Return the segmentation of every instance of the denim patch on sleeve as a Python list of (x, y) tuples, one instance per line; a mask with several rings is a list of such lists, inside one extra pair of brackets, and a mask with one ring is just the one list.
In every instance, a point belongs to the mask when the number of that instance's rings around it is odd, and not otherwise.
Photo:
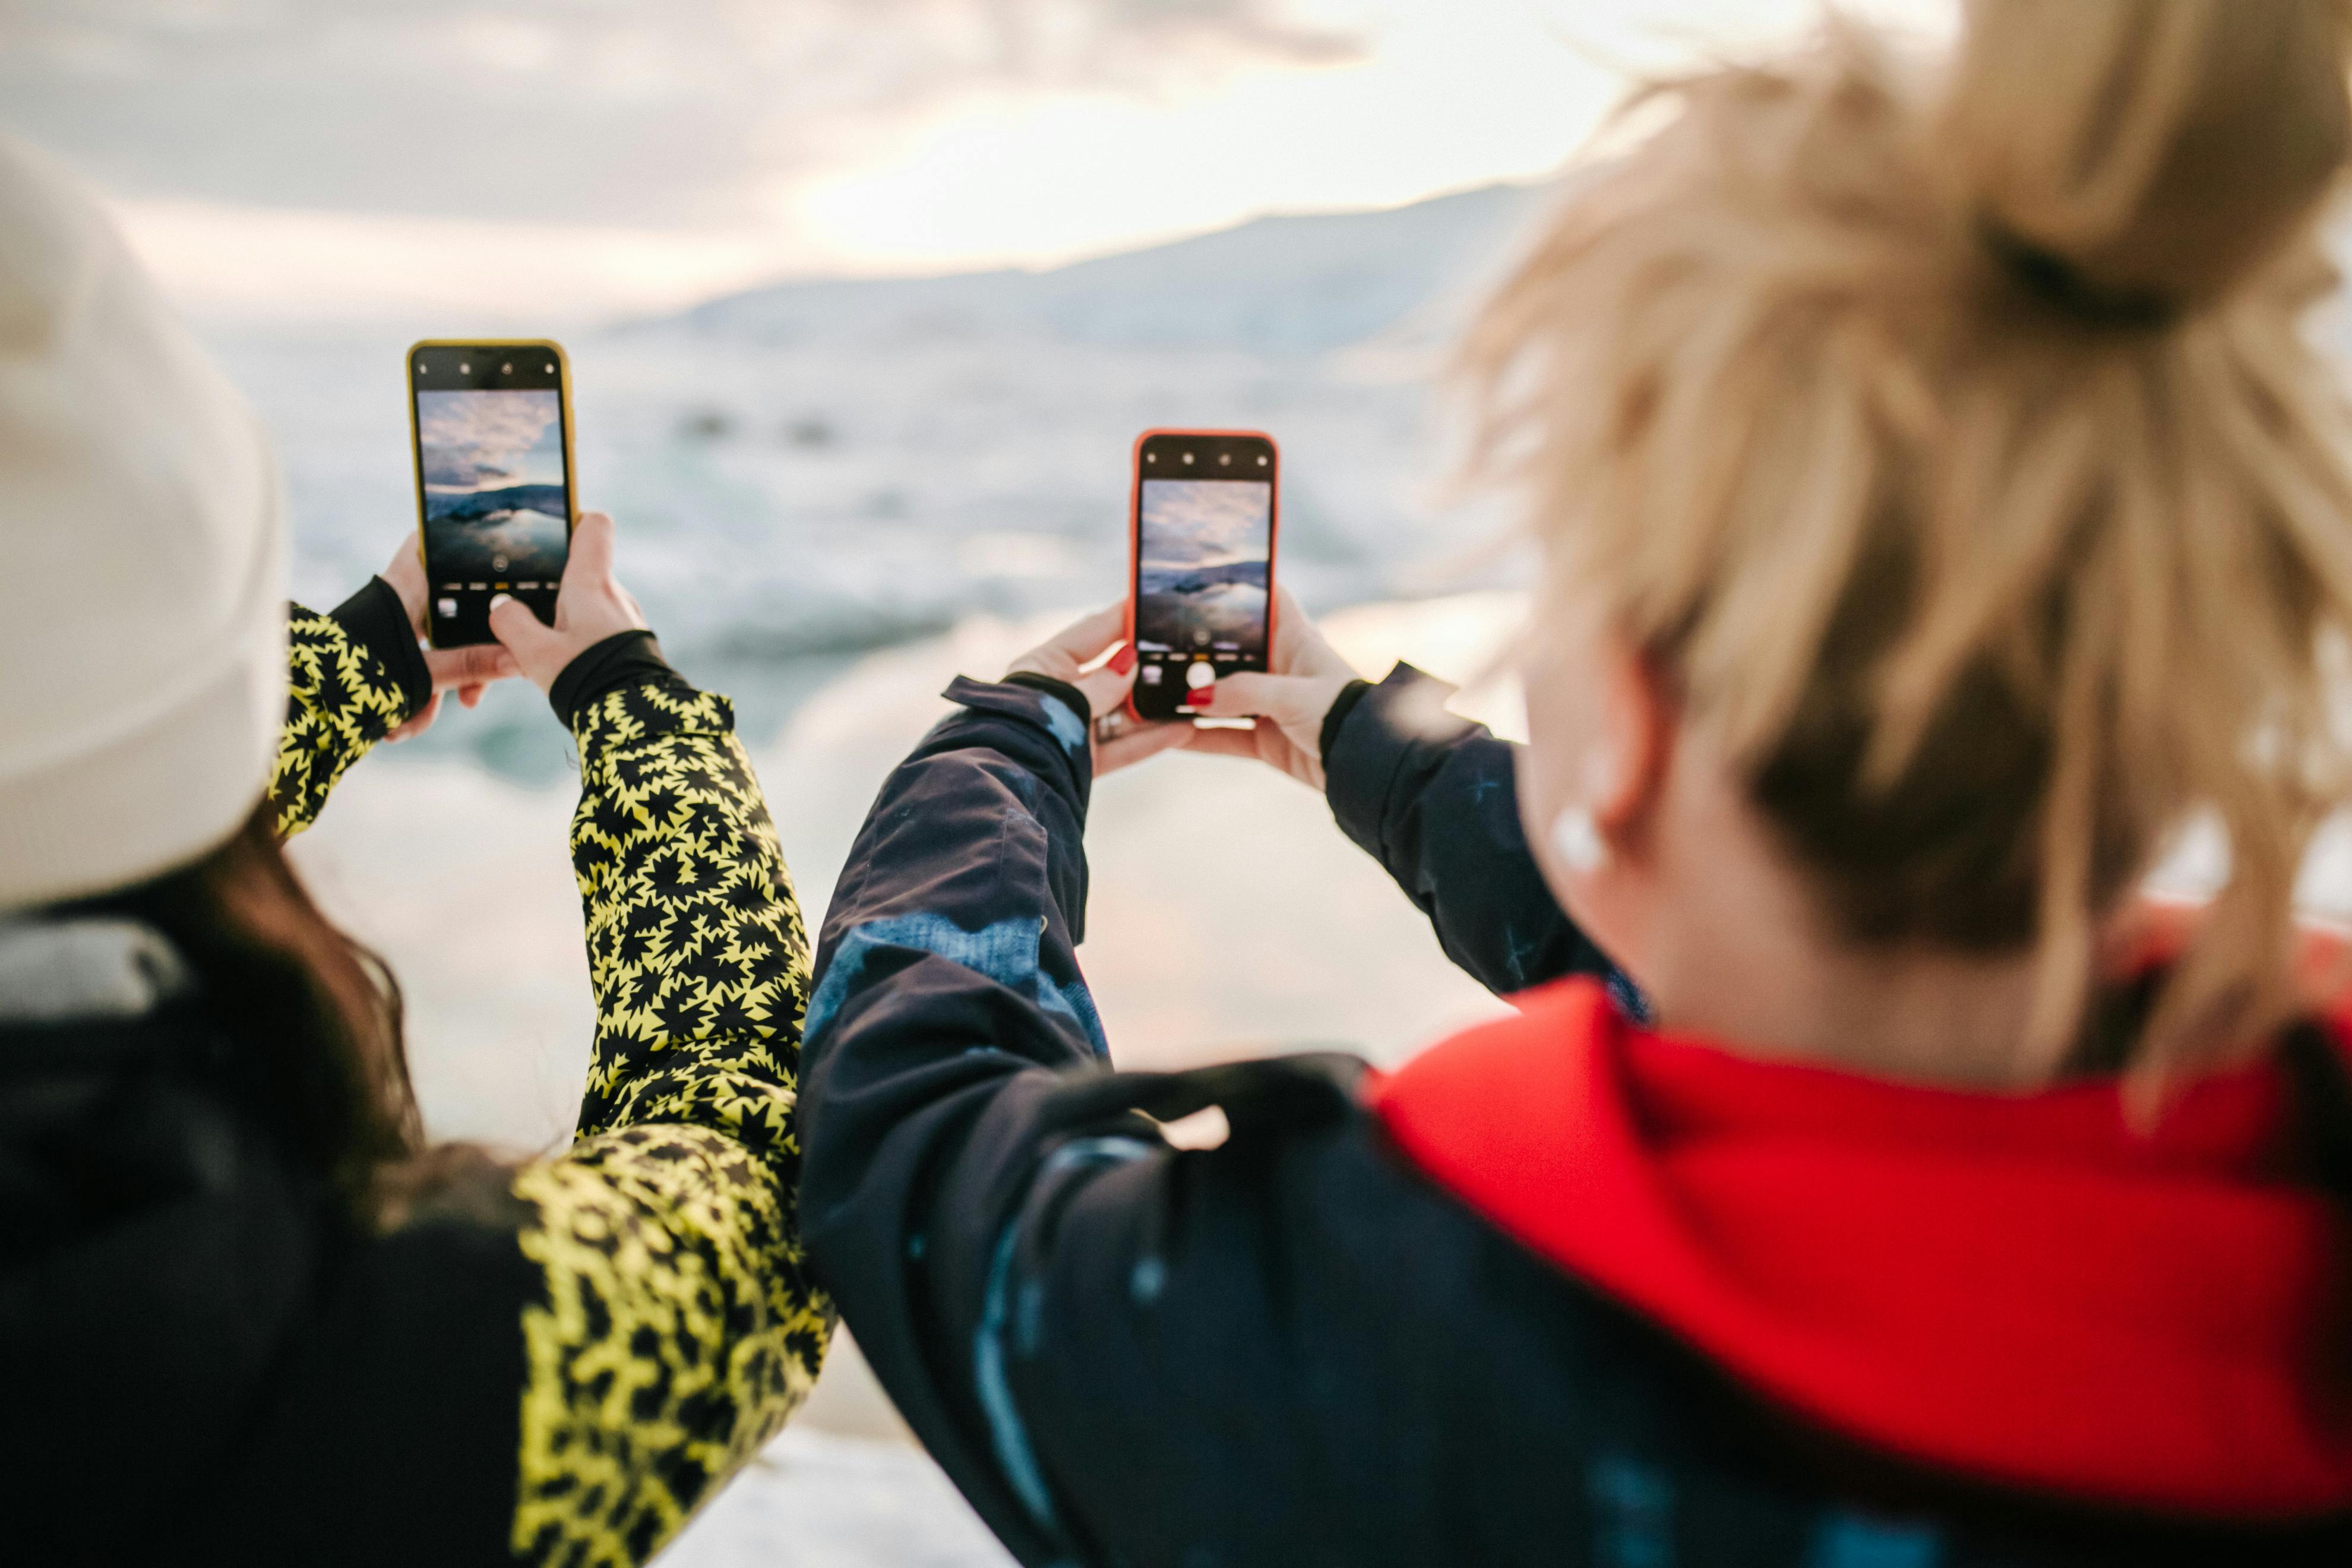
[(1075, 755), (1087, 742), (1087, 726), (1059, 699), (1049, 694), (1038, 693), (1038, 701), (1051, 732), (1068, 753)]
[(970, 932), (940, 914), (918, 913), (880, 919), (855, 928), (844, 937), (806, 1009), (803, 1037), (813, 1042), (849, 997), (869, 953), (885, 947), (912, 949), (946, 959), (1033, 1000), (1042, 1010), (1070, 1018), (1079, 1026), (1097, 1057), (1108, 1057), (1108, 1042), (1090, 995), (1082, 980), (1061, 985), (1041, 973), (1040, 950), (1045, 927), (1035, 917), (1011, 917)]

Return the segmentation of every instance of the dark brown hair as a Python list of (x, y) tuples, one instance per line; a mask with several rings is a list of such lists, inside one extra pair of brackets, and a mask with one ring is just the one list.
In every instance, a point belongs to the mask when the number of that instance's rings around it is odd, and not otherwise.
[[(311, 899), (283, 852), (270, 802), (265, 799), (231, 839), (196, 862), (101, 901), (107, 910), (149, 923), (174, 944), (232, 1036), (241, 1094), (288, 1158), (323, 1179), (353, 1219), (373, 1228), (397, 1225), (458, 1184), (495, 1196), (505, 1186), (497, 1162), (478, 1148), (457, 1144), (427, 1151), (406, 1057), (400, 989), (383, 960), (330, 921)], [(456, 1177), (476, 1173), (494, 1177), (487, 1183), (457, 1183)]]

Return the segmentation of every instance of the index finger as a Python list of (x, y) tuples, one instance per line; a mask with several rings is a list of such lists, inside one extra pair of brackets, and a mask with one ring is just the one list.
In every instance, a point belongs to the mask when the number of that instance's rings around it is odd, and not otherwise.
[(583, 512), (571, 537), (569, 554), (563, 576), (568, 583), (576, 572), (586, 581), (611, 575), (614, 555), (614, 525), (610, 515), (598, 511)]
[(1123, 600), (1079, 620), (1049, 639), (1042, 647), (1068, 655), (1080, 665), (1089, 662), (1124, 637), (1126, 625), (1126, 605)]
[(509, 651), (499, 644), (479, 644), (444, 649), (431, 647), (425, 651), (425, 660), (436, 692), (457, 687), (477, 686), (519, 675), (520, 671)]

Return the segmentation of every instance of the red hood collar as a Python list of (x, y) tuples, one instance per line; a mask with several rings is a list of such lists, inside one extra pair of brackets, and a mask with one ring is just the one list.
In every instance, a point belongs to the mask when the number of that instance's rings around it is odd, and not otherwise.
[[(1663, 1325), (1773, 1401), (1830, 1429), (1922, 1465), (2043, 1493), (2224, 1517), (2297, 1517), (2352, 1504), (2352, 1230), (2341, 1207), (2298, 1181), (2285, 1075), (2268, 1066), (2209, 1079), (2184, 1094), (2152, 1136), (2129, 1130), (2113, 1083), (2078, 1084), (2021, 1099), (1933, 1090), (1754, 1059), (1633, 1026), (1595, 983), (1573, 980), (1518, 998), (1523, 1013), (1438, 1045), (1374, 1089), (1374, 1107), (1396, 1142), (1430, 1177), (1533, 1252)], [(2330, 1019), (2340, 1049), (2351, 1034), (2340, 1011)]]

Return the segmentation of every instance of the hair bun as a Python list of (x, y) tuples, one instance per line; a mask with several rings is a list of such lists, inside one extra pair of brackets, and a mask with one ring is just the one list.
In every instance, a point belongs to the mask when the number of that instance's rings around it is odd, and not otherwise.
[(2162, 313), (2216, 299), (2301, 231), (2352, 153), (2352, 101), (2347, 101), (2347, 0), (1969, 0), (1966, 34), (1950, 87), (1946, 138), (2001, 261), (2035, 296), (2077, 318), (2111, 326), (2151, 324)]
[(1980, 236), (1989, 251), (2020, 287), (2049, 308), (2085, 326), (2103, 331), (2156, 331), (2169, 325), (2180, 316), (2179, 301), (2152, 289), (2113, 289), (2094, 281), (2066, 258), (2039, 246), (1988, 217), (1979, 224)]

